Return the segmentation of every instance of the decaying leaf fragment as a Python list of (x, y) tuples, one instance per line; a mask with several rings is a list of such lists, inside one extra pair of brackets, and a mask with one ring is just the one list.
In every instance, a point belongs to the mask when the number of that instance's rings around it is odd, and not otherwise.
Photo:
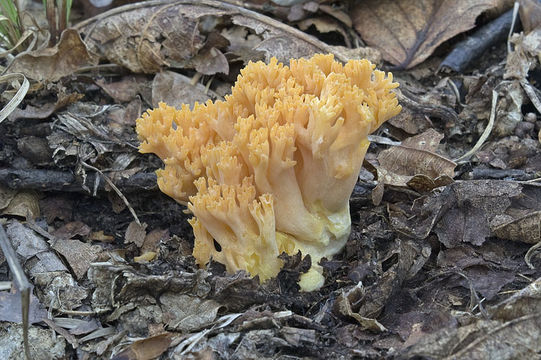
[(390, 220), (395, 229), (410, 236), (421, 239), (426, 238), (431, 231), (436, 231), (439, 241), (449, 248), (455, 247), (464, 242), (480, 246), (488, 236), (494, 236), (526, 243), (534, 243), (539, 241), (538, 222), (541, 200), (541, 188), (538, 184), (493, 180), (458, 181), (442, 189), (433, 191), (430, 195), (421, 197), (414, 201), (413, 206), (409, 204), (404, 207), (395, 206), (390, 207)]
[(352, 16), (355, 29), (359, 32), (366, 43), (379, 49), (382, 53), (384, 59), (402, 68), (410, 68), (420, 63), (430, 56), (437, 46), (454, 36), (470, 29), (475, 25), (475, 19), (483, 12), (495, 6), (493, 0), (458, 1), (452, 0), (441, 0), (437, 1), (429, 0), (416, 1), (400, 0), (369, 0), (358, 3)]
[(67, 29), (62, 34), (58, 44), (51, 48), (47, 48), (30, 52), (17, 57), (11, 64), (8, 69), (12, 72), (23, 73), (29, 78), (39, 81), (56, 81), (65, 76), (71, 75), (76, 70), (84, 66), (96, 65), (98, 60), (95, 55), (91, 53), (77, 31), (72, 29)]
[(541, 350), (541, 303), (539, 293), (540, 280), (538, 279), (511, 297), (492, 307), (488, 310), (491, 315), (491, 320), (468, 318), (462, 319), (465, 325), (454, 327), (447, 327), (421, 338), (413, 345), (403, 350), (401, 355), (405, 358), (422, 357), (448, 359), (492, 359), (496, 358), (519, 359), (536, 358)]
[(453, 182), (455, 163), (435, 152), (443, 135), (438, 133), (433, 129), (429, 129), (423, 133), (409, 138), (403, 141), (401, 145), (395, 146), (381, 152), (378, 156), (379, 167), (377, 165), (378, 184), (373, 192), (372, 197), (375, 204), (379, 204), (383, 191), (383, 186), (388, 185), (400, 187), (410, 187), (420, 192), (428, 192), (435, 188), (447, 185)]

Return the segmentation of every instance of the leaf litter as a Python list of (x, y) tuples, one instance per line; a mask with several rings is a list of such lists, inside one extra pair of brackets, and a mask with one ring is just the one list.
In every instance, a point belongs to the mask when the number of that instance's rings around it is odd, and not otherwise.
[[(431, 2), (407, 5), (405, 1), (348, 3), (274, 2), (267, 8), (214, 1), (154, 1), (120, 6), (78, 23), (62, 34), (58, 44), (13, 58), (9, 69), (24, 73), (32, 83), (23, 105), (0, 125), (0, 221), (33, 289), (28, 301), (31, 353), (45, 359), (66, 358), (303, 358), (533, 358), (541, 351), (539, 279), (541, 232), (539, 175), (541, 171), (539, 64), (539, 23), (535, 21), (539, 9), (529, 1), (519, 2), (524, 32), (515, 31), (508, 44), (501, 42), (464, 73), (440, 73), (437, 66), (461, 33), (491, 19), (484, 11), (494, 9), (494, 2)], [(327, 280), (321, 291), (299, 293), (295, 279), (311, 265), (299, 256), (286, 256), (281, 274), (262, 285), (245, 273), (228, 274), (219, 262), (199, 270), (191, 254), (194, 239), (183, 207), (157, 191), (153, 171), (161, 166), (156, 157), (137, 154), (134, 121), (143, 110), (163, 100), (177, 106), (223, 98), (243, 64), (275, 56), (284, 61), (316, 52), (333, 52), (338, 59), (367, 56), (383, 66), (381, 59), (408, 70), (393, 72), (400, 85), (398, 96), (405, 110), (377, 134), (350, 202), (354, 229), (343, 252), (321, 262)], [(4, 254), (0, 254), (0, 280), (10, 286), (0, 292), (0, 350), (2, 358), (24, 359), (24, 327), (18, 312), (24, 306)], [(363, 40), (372, 47), (358, 47)]]

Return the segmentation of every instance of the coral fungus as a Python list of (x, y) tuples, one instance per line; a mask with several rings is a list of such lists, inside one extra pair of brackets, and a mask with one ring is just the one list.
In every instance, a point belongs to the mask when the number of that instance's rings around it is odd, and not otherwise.
[(205, 265), (211, 258), (226, 265), (228, 271), (246, 270), (263, 281), (278, 274), (282, 264), (279, 255), (283, 252), (294, 254), (300, 251), (311, 256), (313, 267), (301, 277), (299, 284), (303, 290), (313, 290), (322, 286), (324, 279), (318, 261), (324, 257), (329, 257), (341, 250), (350, 233), (349, 199), (369, 144), (367, 137), (385, 121), (401, 111), (392, 89), (399, 86), (367, 60), (352, 60), (344, 65), (334, 60), (333, 55), (316, 55), (309, 59), (291, 60), (288, 68), (273, 58), (270, 63), (249, 63), (241, 72), (229, 96), (225, 100), (195, 105), (192, 110), (187, 104), (179, 110), (162, 103), (156, 109), (147, 111), (137, 122), (137, 131), (141, 140), (140, 152), (155, 153), (164, 161), (165, 168), (157, 171), (159, 188), (177, 201), (187, 202), (194, 216), (190, 222), (195, 233), (194, 255), (200, 265)]

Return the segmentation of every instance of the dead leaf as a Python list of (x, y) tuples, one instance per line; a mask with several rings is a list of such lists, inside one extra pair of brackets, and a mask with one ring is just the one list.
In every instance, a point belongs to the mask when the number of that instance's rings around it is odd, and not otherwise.
[(144, 76), (128, 76), (121, 78), (121, 80), (113, 82), (108, 82), (102, 78), (95, 80), (96, 84), (100, 87), (110, 96), (118, 103), (123, 102), (127, 102), (133, 100), (149, 80)]
[(526, 34), (535, 29), (541, 27), (541, 3), (537, 0), (519, 0), (520, 5), (519, 10), (520, 18), (523, 28)]
[(152, 101), (153, 107), (158, 107), (158, 102), (164, 102), (179, 109), (180, 109), (183, 104), (188, 104), (192, 107), (195, 102), (204, 103), (210, 99), (214, 100), (222, 98), (211, 91), (207, 91), (203, 85), (199, 83), (192, 85), (190, 79), (183, 75), (170, 71), (164, 71), (157, 74), (154, 78), (152, 85)]
[(72, 221), (74, 222), (69, 222), (65, 224), (51, 233), (54, 237), (64, 239), (71, 239), (76, 236), (80, 236), (85, 237), (90, 234), (91, 228), (87, 225), (80, 221)]
[(103, 230), (99, 230), (101, 231), (91, 232), (89, 235), (89, 240), (96, 241), (104, 242), (106, 243), (110, 243), (114, 241), (114, 236), (110, 235), (106, 235)]
[(143, 223), (144, 224), (138, 224), (133, 220), (128, 226), (126, 231), (124, 243), (126, 244), (130, 243), (134, 243), (138, 247), (142, 246), (145, 239), (146, 233), (146, 229), (147, 225)]
[(0, 210), (6, 208), (15, 196), (17, 194), (17, 190), (14, 190), (6, 187), (0, 186)]
[(540, 328), (541, 314), (537, 312), (506, 322), (501, 322), (490, 320), (478, 320), (470, 324), (454, 328), (445, 328), (435, 333), (429, 335), (405, 351), (402, 356), (406, 358), (413, 358), (418, 356), (427, 358), (450, 359), (490, 359), (499, 358), (504, 352), (509, 359), (528, 358), (535, 358), (541, 349), (541, 340)]
[(137, 360), (149, 360), (157, 358), (167, 350), (171, 344), (172, 336), (170, 333), (164, 333), (136, 341), (119, 353), (115, 355), (112, 359)]
[(77, 279), (82, 279), (93, 261), (97, 259), (99, 253), (102, 251), (100, 246), (95, 246), (73, 239), (72, 240), (58, 239), (52, 247), (60, 254), (64, 256), (64, 257), (72, 269), (74, 274)]
[(336, 301), (336, 305), (338, 310), (341, 315), (354, 318), (360, 324), (362, 329), (364, 329), (379, 333), (388, 330), (374, 318), (368, 318), (361, 315), (357, 312), (353, 311), (350, 298), (357, 302), (362, 297), (365, 291), (361, 282), (354, 287), (350, 289), (346, 292), (342, 291), (342, 292), (338, 297)]
[(82, 305), (83, 300), (87, 298), (89, 293), (86, 288), (79, 285), (70, 273), (66, 271), (50, 271), (38, 273), (34, 275), (34, 282), (36, 291), (42, 302), (52, 309), (74, 310)]
[(215, 320), (218, 310), (223, 306), (214, 300), (205, 300), (195, 296), (185, 295), (168, 292), (160, 296), (159, 300), (164, 314), (164, 319), (167, 319), (167, 328), (177, 331), (186, 332), (195, 331), (207, 326)]
[(527, 286), (513, 294), (512, 296), (504, 300), (498, 304), (489, 308), (488, 311), (494, 318), (503, 321), (508, 321), (526, 315), (541, 312), (541, 278), (538, 278)]
[(384, 59), (401, 68), (410, 68), (422, 62), (431, 55), (440, 44), (453, 37), (474, 27), (476, 18), (485, 11), (495, 6), (494, 0), (476, 0), (472, 1), (462, 0), (423, 0), (419, 1), (395, 0), (370, 0), (359, 2), (352, 14), (354, 26), (366, 43), (377, 48), (382, 52)]
[(349, 39), (347, 34), (338, 21), (330, 17), (312, 17), (301, 21), (297, 24), (299, 28), (305, 31), (311, 26), (314, 26), (319, 33), (328, 33), (335, 32), (341, 35), (346, 43), (348, 43)]
[(32, 230), (26, 227), (21, 223), (14, 221), (7, 226), (6, 231), (17, 254), (25, 260), (25, 266), (28, 270), (30, 275), (34, 276), (38, 273), (57, 271), (67, 271), (65, 266), (55, 253), (51, 251), (46, 241)]
[(539, 225), (535, 222), (538, 217), (537, 213), (541, 210), (541, 187), (537, 184), (495, 180), (476, 180), (474, 181), (462, 181), (451, 184), (440, 190), (435, 190), (428, 196), (424, 196), (417, 199), (411, 204), (389, 206), (389, 212), (391, 224), (396, 230), (418, 239), (425, 239), (431, 231), (436, 232), (440, 241), (448, 248), (456, 247), (464, 242), (473, 244), (478, 246), (484, 243), (487, 237), (499, 234), (503, 237), (523, 242), (533, 242), (540, 235), (534, 234)]
[(166, 67), (193, 68), (207, 74), (226, 71), (223, 52), (243, 58), (245, 53), (235, 53), (239, 47), (228, 47), (226, 38), (218, 33), (226, 26), (238, 26), (246, 29), (252, 34), (251, 41), (256, 40), (256, 45), (251, 48), (251, 54), (264, 54), (267, 61), (273, 56), (283, 61), (316, 53), (334, 53), (338, 59), (347, 61), (346, 57), (322, 42), (296, 29), (265, 16), (229, 3), (206, 0), (197, 2), (182, 0), (172, 1), (161, 0), (150, 3), (144, 2), (116, 8), (97, 17), (80, 23), (75, 27), (85, 34), (85, 40), (88, 46), (102, 57), (127, 68), (134, 72), (155, 73)]
[(523, 242), (531, 244), (535, 244), (541, 241), (541, 211), (534, 211), (523, 216), (517, 219), (513, 219), (503, 224), (499, 225), (494, 228), (494, 234), (499, 238)]
[[(455, 163), (439, 155), (434, 152), (443, 136), (433, 129), (429, 129), (423, 133), (409, 138), (403, 141), (402, 145), (394, 146), (389, 149), (382, 151), (378, 156), (379, 167), (377, 167), (378, 181), (388, 185), (405, 187), (410, 184), (418, 190), (430, 191), (435, 187), (447, 184), (451, 182), (454, 174)], [(429, 180), (424, 180), (426, 176)]]
[[(0, 321), (5, 321), (9, 322), (22, 323), (22, 317), (21, 294), (17, 292), (14, 293), (2, 291), (0, 294)], [(40, 305), (38, 298), (31, 293), (30, 297), (29, 316), (29, 323), (31, 324), (40, 322), (47, 317), (47, 311)]]
[(11, 120), (24, 119), (46, 119), (58, 110), (63, 108), (70, 104), (82, 99), (84, 96), (83, 94), (75, 93), (60, 93), (56, 96), (58, 96), (57, 101), (53, 103), (48, 103), (41, 106), (37, 106), (27, 105), (25, 109), (21, 109), (17, 108), (7, 117)]
[[(51, 336), (51, 330), (31, 325), (28, 329), (28, 337), (31, 342), (31, 353), (34, 359), (60, 359), (68, 357), (66, 340), (61, 336)], [(23, 335), (23, 324), (9, 324), (1, 329), (2, 354), (7, 359), (26, 359), (24, 354)]]
[(522, 33), (513, 35), (510, 40), (514, 47), (513, 51), (510, 52), (507, 57), (504, 79), (516, 79), (525, 81), (527, 79), (529, 71), (536, 67), (541, 61), (541, 27), (539, 27), (526, 34)]
[(39, 81), (56, 81), (65, 76), (71, 75), (78, 69), (84, 66), (97, 65), (97, 58), (90, 53), (77, 31), (73, 29), (67, 29), (62, 34), (58, 44), (55, 47), (38, 50), (19, 56), (13, 61), (9, 67), (9, 71), (22, 73), (32, 79)]
[(169, 230), (167, 229), (161, 230), (163, 229), (156, 229), (151, 231), (146, 235), (143, 243), (141, 247), (141, 252), (148, 251), (152, 251), (152, 252), (157, 250), (161, 241), (169, 238)]
[(38, 196), (36, 192), (30, 191), (20, 191), (13, 197), (9, 203), (9, 205), (2, 210), (1, 214), (5, 215), (9, 215), (18, 216), (24, 218), (28, 216), (33, 219), (40, 216), (40, 212)]

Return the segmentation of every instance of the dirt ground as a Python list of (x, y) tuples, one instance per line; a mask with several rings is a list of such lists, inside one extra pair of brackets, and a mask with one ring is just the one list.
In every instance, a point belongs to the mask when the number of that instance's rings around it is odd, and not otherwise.
[[(107, 8), (96, 8), (90, 0), (73, 6), (72, 27), (58, 34), (57, 43), (3, 60), (4, 74), (21, 74), (3, 84), (2, 106), (6, 106), (28, 80), (29, 87), (22, 101), (0, 125), (0, 216), (2, 249), (11, 246), (12, 253), (0, 251), (0, 359), (25, 359), (25, 335), (31, 359), (541, 359), (541, 92), (541, 6), (537, 0), (521, 1), (514, 14), (510, 2), (470, 1), (421, 1), (415, 6), (406, 1), (153, 1), (140, 3), (116, 0)], [(172, 106), (222, 99), (230, 93), (241, 68), (251, 60), (269, 62), (272, 56), (283, 62), (316, 53), (332, 53), (339, 62), (366, 57), (401, 84), (395, 91), (403, 111), (372, 134), (370, 146), (349, 203), (353, 228), (345, 246), (334, 258), (321, 260), (325, 282), (319, 291), (299, 292), (298, 277), (311, 267), (310, 257), (281, 254), (284, 265), (278, 275), (262, 284), (246, 272), (228, 273), (224, 265), (213, 261), (201, 269), (192, 255), (194, 237), (186, 206), (158, 191), (155, 171), (164, 165), (155, 154), (139, 154), (135, 120), (162, 100)], [(24, 284), (30, 288), (27, 334), (23, 322)], [(38, 2), (29, 11), (37, 18), (44, 16)]]

